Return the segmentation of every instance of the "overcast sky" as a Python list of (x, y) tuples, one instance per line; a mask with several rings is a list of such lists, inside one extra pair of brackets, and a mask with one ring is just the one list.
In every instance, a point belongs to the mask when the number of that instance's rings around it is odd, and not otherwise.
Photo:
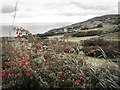
[[(74, 23), (83, 21), (96, 16), (99, 16), (107, 14), (117, 14), (118, 12), (118, 4), (119, 0), (18, 0), (19, 2), (18, 4), (16, 18), (15, 23), (45, 23), (68, 22), (72, 22)], [(13, 18), (15, 9), (15, 4), (17, 0), (3, 0), (1, 1), (0, 2), (2, 7), (0, 10), (0, 17), (2, 18), (2, 22), (0, 19), (0, 23), (11, 23), (13, 22)]]

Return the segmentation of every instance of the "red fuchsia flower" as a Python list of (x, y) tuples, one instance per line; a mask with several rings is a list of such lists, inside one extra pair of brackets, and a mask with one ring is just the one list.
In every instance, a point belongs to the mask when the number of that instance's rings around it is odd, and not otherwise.
[(55, 46), (52, 47), (55, 48)]
[(32, 60), (31, 61), (32, 63)]
[(81, 89), (82, 87), (82, 85), (80, 84)]
[(12, 77), (14, 77), (14, 73), (12, 73)]
[(0, 78), (2, 76), (1, 72), (0, 74)]
[(18, 34), (18, 32), (15, 33)]
[(4, 78), (6, 79), (6, 75)]
[(32, 58), (31, 54), (30, 57), (31, 58)]
[(69, 38), (67, 38), (67, 43), (69, 40)]
[(36, 47), (36, 49), (39, 49), (39, 47)]
[(3, 78), (5, 75), (4, 71), (2, 74)]
[(80, 84), (81, 89), (82, 87), (82, 85)]
[(30, 73), (30, 76), (32, 76), (32, 73)]
[(95, 51), (93, 54), (96, 55)]
[(16, 36), (19, 37), (20, 37), (20, 35)]
[(2, 75), (6, 80), (6, 76), (4, 72), (3, 71)]
[(79, 84), (81, 81), (82, 80), (78, 80)]
[(76, 61), (78, 59), (76, 56)]
[(82, 79), (82, 76), (78, 77), (81, 79)]
[(48, 65), (48, 62), (46, 62), (46, 65)]
[(26, 71), (24, 71), (24, 74), (26, 74)]
[(38, 48), (41, 49), (41, 47)]
[(22, 32), (19, 34), (22, 35)]
[(2, 66), (3, 67), (4, 67), (3, 63)]
[(23, 63), (22, 66), (24, 66), (25, 65), (26, 67), (26, 63)]
[(26, 43), (26, 46), (28, 46), (28, 43)]
[(24, 74), (27, 74), (29, 72), (24, 71)]
[(64, 73), (61, 77), (62, 79), (64, 77)]
[(27, 57), (29, 56), (25, 57), (25, 60), (28, 61), (29, 57)]
[(82, 64), (83, 66), (83, 62), (82, 60)]
[(25, 63), (25, 60), (23, 60), (23, 63)]

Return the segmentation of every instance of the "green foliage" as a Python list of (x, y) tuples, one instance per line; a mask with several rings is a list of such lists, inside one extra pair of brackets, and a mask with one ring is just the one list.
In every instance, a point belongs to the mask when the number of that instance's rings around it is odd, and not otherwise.
[(97, 26), (97, 28), (99, 28), (103, 27), (103, 24), (101, 23), (100, 22)]

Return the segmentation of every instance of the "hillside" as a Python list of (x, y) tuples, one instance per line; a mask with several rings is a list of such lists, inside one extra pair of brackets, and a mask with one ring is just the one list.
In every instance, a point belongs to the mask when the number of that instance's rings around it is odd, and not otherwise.
[[(79, 32), (85, 30), (99, 30), (99, 29), (104, 31), (108, 31), (113, 30), (116, 28), (117, 28), (118, 24), (120, 23), (119, 18), (120, 15), (118, 14), (114, 14), (110, 15), (106, 15), (98, 17), (95, 17), (86, 21), (77, 23), (67, 26), (53, 29), (48, 31), (49, 32), (44, 33), (43, 37), (44, 36), (51, 36), (65, 33), (68, 32), (66, 33), (75, 32)], [(43, 36), (41, 35), (39, 34), (39, 36)]]

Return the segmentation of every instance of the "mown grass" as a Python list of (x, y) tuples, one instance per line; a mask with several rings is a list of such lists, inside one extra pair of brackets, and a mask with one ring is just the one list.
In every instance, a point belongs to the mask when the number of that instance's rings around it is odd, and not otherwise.
[[(98, 37), (100, 36), (92, 36), (80, 37), (71, 37), (70, 35), (69, 40), (69, 41), (74, 42), (78, 42), (82, 40), (85, 40)], [(59, 35), (57, 36), (58, 35), (54, 36), (48, 37), (50, 40), (54, 40), (54, 39), (58, 38), (58, 40), (62, 40), (63, 35)]]

